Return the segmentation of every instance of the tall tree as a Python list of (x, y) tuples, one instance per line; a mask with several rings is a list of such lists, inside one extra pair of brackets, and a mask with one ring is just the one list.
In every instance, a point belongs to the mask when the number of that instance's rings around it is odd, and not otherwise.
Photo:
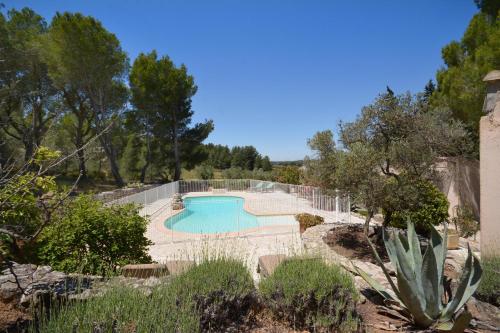
[[(47, 36), (44, 41), (44, 58), (48, 65), (49, 69), (49, 73), (54, 82), (55, 86), (62, 92), (64, 108), (71, 114), (65, 116), (63, 129), (70, 134), (72, 143), (76, 146), (80, 174), (85, 178), (87, 175), (85, 160), (85, 151), (82, 149), (87, 142), (92, 128), (91, 124), (94, 116), (94, 112), (90, 107), (88, 98), (83, 87), (87, 73), (85, 66), (78, 66), (75, 55), (80, 54), (85, 46), (80, 43), (81, 31), (77, 30), (78, 22), (68, 23), (71, 17), (58, 15), (54, 19), (51, 25)], [(71, 18), (73, 21), (80, 20), (76, 16)]]
[(423, 95), (425, 102), (429, 102), (430, 99), (432, 95), (436, 89), (434, 82), (431, 80), (430, 79), (424, 88), (424, 92)]
[(474, 0), (474, 1), (482, 13), (489, 15), (492, 19), (496, 19), (498, 17), (500, 9), (500, 2), (497, 0)]
[(228, 146), (220, 145), (215, 145), (211, 143), (209, 144), (205, 145), (205, 149), (208, 153), (207, 164), (215, 168), (220, 169), (228, 169), (231, 165), (231, 154), (230, 150)]
[(255, 147), (251, 146), (234, 146), (231, 151), (232, 158), (231, 167), (236, 167), (248, 170), (253, 170), (256, 165), (256, 161), (260, 155)]
[(261, 168), (262, 166), (263, 171), (271, 171), (272, 169), (272, 165), (270, 160), (268, 156), (264, 156), (262, 159)]
[[(50, 70), (51, 76), (63, 92), (65, 104), (74, 115), (75, 144), (79, 150), (85, 143), (90, 127), (97, 132), (103, 134), (99, 136), (99, 141), (109, 161), (111, 172), (117, 185), (121, 187), (124, 183), (119, 171), (117, 151), (113, 141), (112, 130), (105, 130), (115, 121), (119, 120), (125, 108), (128, 96), (128, 92), (124, 82), (128, 69), (128, 59), (115, 35), (107, 31), (97, 19), (77, 13), (57, 13), (52, 21), (47, 41), (47, 50), (45, 54)], [(79, 153), (80, 171), (85, 171), (83, 150)]]
[(144, 124), (143, 129), (147, 135), (154, 134), (155, 138), (160, 142), (165, 154), (166, 164), (174, 170), (173, 179), (176, 180), (180, 179), (182, 165), (191, 168), (206, 158), (206, 154), (201, 144), (213, 129), (213, 121), (207, 121), (190, 126), (193, 114), (191, 107), (191, 99), (197, 90), (193, 77), (187, 73), (187, 68), (183, 65), (177, 68), (168, 56), (158, 57), (155, 50), (148, 54), (141, 53), (134, 62), (129, 78), (132, 94), (132, 102), (137, 113), (136, 117)]
[(304, 179), (307, 184), (317, 186), (327, 190), (335, 190), (336, 187), (334, 175), (335, 169), (336, 147), (332, 130), (319, 131), (307, 142), (310, 149), (314, 152), (313, 156), (306, 156), (304, 163), (306, 167), (304, 175)]
[(445, 66), (436, 73), (437, 89), (432, 95), (430, 101), (432, 106), (437, 107), (447, 106), (451, 109), (455, 118), (464, 122), (475, 139), (475, 149), (476, 155), (478, 150), (478, 138), (479, 120), (482, 115), (482, 107), (486, 92), (486, 87), (482, 79), (491, 70), (500, 68), (500, 20), (492, 19), (490, 11), (498, 11), (498, 1), (488, 1), (476, 1), (482, 10), (482, 13), (476, 14), (471, 20), (461, 40), (451, 42), (442, 49), (442, 56)]
[(0, 47), (0, 126), (5, 133), (23, 144), (25, 153), (25, 161), (32, 159), (35, 150), (41, 143), (51, 123), (57, 114), (57, 101), (58, 93), (48, 75), (47, 67), (42, 60), (40, 52), (40, 39), (47, 29), (47, 25), (43, 18), (30, 9), (24, 7), (21, 11), (13, 10), (8, 11), (7, 20), (0, 12), (0, 25), (2, 45)]

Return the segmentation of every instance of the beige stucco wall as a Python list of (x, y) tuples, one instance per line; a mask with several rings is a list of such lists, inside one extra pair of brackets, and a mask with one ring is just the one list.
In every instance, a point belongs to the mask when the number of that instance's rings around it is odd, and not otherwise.
[(436, 169), (440, 175), (440, 182), (437, 184), (441, 191), (447, 196), (449, 203), (449, 213), (450, 217), (456, 216), (456, 206), (468, 206), (472, 211), (476, 219), (480, 221), (480, 168), (478, 160), (448, 157), (450, 158), (442, 158), (440, 162), (436, 164)]
[(486, 116), (482, 117), (480, 123), (480, 156), (481, 160), (480, 169), (481, 176), (480, 180), (481, 214), (481, 252), (483, 256), (493, 253), (500, 254), (500, 102), (497, 102), (495, 111)]

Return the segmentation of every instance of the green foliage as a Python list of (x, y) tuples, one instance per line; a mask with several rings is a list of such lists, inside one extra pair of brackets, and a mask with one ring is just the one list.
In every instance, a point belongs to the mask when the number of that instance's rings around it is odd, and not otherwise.
[(263, 171), (271, 171), (273, 169), (272, 165), (268, 156), (264, 156), (261, 161), (261, 164), (260, 169), (261, 167)]
[(392, 184), (395, 188), (388, 199), (384, 202), (383, 210), (385, 217), (384, 224), (399, 228), (406, 228), (408, 219), (414, 223), (418, 234), (422, 234), (430, 232), (430, 225), (438, 225), (448, 220), (449, 216), (448, 212), (449, 204), (445, 195), (430, 182), (422, 180), (410, 182), (402, 188)]
[[(468, 136), (462, 124), (452, 119), (449, 111), (430, 109), (424, 97), (419, 95), (413, 96), (409, 94), (395, 95), (391, 90), (377, 97), (374, 103), (363, 108), (361, 114), (354, 122), (340, 124), (340, 135), (343, 145), (342, 149), (336, 149), (332, 131), (319, 132), (308, 142), (315, 155), (311, 158), (307, 158), (305, 179), (306, 183), (320, 186), (327, 191), (332, 192), (336, 189), (351, 193), (352, 202), (368, 210), (367, 221), (381, 208), (386, 208), (389, 221), (394, 211), (403, 214), (405, 210), (419, 214), (426, 198), (421, 198), (416, 189), (422, 187), (421, 182), (438, 178), (434, 166), (441, 156), (458, 155), (467, 150)], [(432, 206), (433, 200), (427, 210), (436, 210), (437, 217), (441, 218), (442, 206)], [(428, 188), (426, 193), (431, 191), (433, 198), (437, 195)]]
[(174, 171), (173, 180), (179, 180), (182, 166), (190, 169), (207, 157), (201, 144), (208, 136), (213, 129), (213, 121), (190, 125), (193, 114), (191, 107), (191, 100), (197, 90), (193, 76), (188, 74), (187, 66), (183, 65), (177, 68), (168, 56), (158, 57), (156, 50), (148, 54), (141, 53), (135, 60), (131, 70), (129, 79), (132, 93), (132, 102), (136, 109), (130, 112), (135, 113), (135, 119), (139, 122), (141, 129), (147, 136), (155, 139), (162, 148), (163, 158), (166, 166)]
[(152, 261), (147, 253), (147, 247), (152, 244), (144, 235), (147, 225), (147, 219), (139, 215), (139, 208), (131, 204), (109, 207), (87, 195), (81, 195), (67, 205), (56, 221), (46, 228), (43, 232), (40, 239), (39, 257), (41, 261), (50, 265), (55, 269), (67, 272), (73, 272), (80, 271), (85, 273), (102, 274), (110, 270), (114, 270), (119, 266), (131, 263), (146, 263)]
[(483, 274), (482, 278), (477, 291), (477, 297), (484, 301), (500, 307), (500, 256), (496, 256), (486, 256), (482, 258)]
[(496, 19), (498, 16), (500, 9), (500, 3), (496, 0), (474, 0), (474, 1), (482, 13), (489, 15), (492, 19)]
[(472, 316), (466, 311), (456, 315), (478, 287), (481, 279), (482, 269), (478, 258), (473, 255), (469, 246), (467, 256), (459, 283), (454, 296), (449, 298), (447, 304), (442, 303), (446, 288), (444, 274), (444, 268), (446, 256), (446, 240), (432, 226), (428, 245), (423, 256), (420, 247), (420, 243), (415, 231), (414, 224), (408, 219), (407, 230), (407, 236), (397, 231), (387, 232), (383, 229), (383, 237), (386, 249), (392, 265), (396, 271), (397, 286), (391, 279), (375, 248), (371, 243), (374, 255), (382, 268), (393, 290), (394, 295), (390, 294), (376, 281), (371, 278), (368, 274), (357, 268), (358, 273), (384, 298), (395, 303), (405, 310), (400, 312), (419, 327), (424, 329), (432, 327), (441, 331), (462, 332), (467, 328)]
[(232, 156), (231, 165), (232, 168), (240, 168), (246, 170), (253, 170), (256, 166), (256, 161), (260, 156), (255, 147), (251, 146), (244, 146), (242, 147), (236, 146), (231, 149), (231, 158)]
[(232, 167), (228, 169), (222, 170), (222, 177), (225, 179), (252, 179), (270, 181), (274, 180), (273, 172), (267, 172), (260, 169), (255, 169), (252, 171), (239, 168), (234, 168)]
[(122, 167), (123, 172), (129, 181), (132, 180), (139, 180), (141, 171), (144, 164), (144, 144), (140, 137), (134, 133), (129, 135), (120, 163)]
[(277, 176), (276, 175), (276, 180), (279, 182), (287, 184), (294, 184), (299, 185), (301, 182), (302, 173), (299, 167), (291, 165), (286, 165), (288, 166), (277, 167), (275, 168)]
[(205, 164), (201, 164), (195, 168), (195, 172), (197, 176), (198, 179), (208, 180), (209, 179), (213, 179), (214, 177), (214, 170), (212, 166)]
[(475, 218), (472, 209), (468, 206), (456, 206), (456, 216), (451, 219), (459, 233), (460, 237), (467, 238), (473, 236), (478, 232), (480, 227), (479, 222), (475, 221)]
[(438, 70), (436, 76), (438, 85), (430, 100), (433, 106), (445, 106), (451, 109), (455, 118), (463, 121), (474, 135), (476, 155), (478, 148), (478, 138), (479, 120), (482, 114), (482, 107), (486, 92), (486, 85), (482, 80), (489, 71), (500, 68), (500, 22), (492, 17), (496, 17), (498, 13), (498, 1), (476, 1), (483, 12), (475, 15), (471, 20), (461, 40), (452, 42), (442, 48), (442, 56), (446, 66)]
[(295, 215), (295, 218), (299, 223), (301, 227), (304, 230), (310, 227), (321, 224), (324, 222), (324, 218), (320, 216), (307, 213), (303, 213)]
[[(63, 98), (62, 102), (65, 110), (74, 116), (66, 120), (71, 122), (74, 127), (72, 140), (76, 148), (80, 148), (88, 141), (90, 132), (94, 130), (98, 133), (102, 132), (113, 122), (119, 120), (128, 98), (128, 90), (124, 81), (129, 65), (127, 55), (123, 50), (117, 37), (105, 29), (97, 19), (77, 13), (71, 13), (66, 12), (56, 14), (52, 20), (48, 33), (44, 39), (44, 59), (49, 69), (50, 76)], [(101, 135), (99, 140), (108, 160), (110, 169), (117, 186), (121, 187), (125, 184), (119, 171), (118, 160), (117, 142), (120, 138), (118, 125), (114, 127)], [(85, 170), (85, 158), (80, 152), (80, 173)]]
[(319, 259), (299, 258), (292, 258), (281, 263), (270, 276), (259, 283), (259, 290), (266, 305), (272, 309), (275, 315), (288, 321), (291, 326), (316, 331), (330, 330), (342, 332), (356, 331), (357, 325), (355, 306), (359, 296), (351, 276), (338, 266), (329, 266)]
[(43, 48), (40, 42), (47, 29), (47, 25), (44, 19), (29, 8), (24, 8), (18, 11), (14, 9), (8, 11), (7, 18), (0, 12), (0, 32), (2, 36), (0, 40), (0, 119), (1, 129), (5, 134), (14, 139), (23, 147), (25, 152), (24, 161), (29, 161), (33, 156), (35, 148), (40, 146), (45, 135), (49, 129), (58, 111), (56, 100), (58, 92), (54, 87), (48, 73), (47, 66), (42, 60), (41, 52)]
[(71, 328), (76, 326), (74, 332), (90, 332), (99, 324), (103, 332), (175, 332), (186, 333), (206, 331), (223, 331), (226, 326), (235, 322), (245, 316), (253, 300), (254, 288), (253, 281), (247, 269), (239, 262), (228, 259), (214, 259), (203, 263), (190, 269), (184, 273), (156, 287), (150, 296), (146, 296), (140, 291), (118, 285), (108, 291), (102, 296), (86, 301), (78, 301), (75, 305), (63, 306), (59, 311), (55, 311), (51, 319), (43, 323), (40, 332), (67, 332)]
[(19, 234), (27, 237), (33, 233), (42, 222), (42, 213), (38, 202), (39, 196), (56, 189), (56, 184), (53, 176), (37, 177), (32, 171), (20, 176), (9, 182), (4, 186), (0, 188), (0, 202), (2, 202), (2, 207), (0, 210), (0, 227), (9, 227), (15, 230)]
[(327, 189), (333, 190), (337, 187), (334, 174), (336, 169), (335, 165), (337, 152), (333, 136), (333, 132), (329, 130), (317, 132), (307, 143), (309, 147), (315, 154), (311, 157), (306, 157), (304, 163), (306, 167), (304, 177), (306, 183), (312, 185)]
[(232, 157), (231, 156), (231, 152), (228, 146), (219, 145), (215, 145), (210, 143), (204, 146), (206, 151), (207, 151), (208, 155), (206, 163), (217, 169), (226, 169), (230, 168), (231, 164)]

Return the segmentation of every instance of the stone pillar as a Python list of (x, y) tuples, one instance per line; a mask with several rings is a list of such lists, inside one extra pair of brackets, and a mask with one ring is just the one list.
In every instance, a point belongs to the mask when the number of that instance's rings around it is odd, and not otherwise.
[(481, 254), (483, 258), (490, 255), (500, 255), (500, 70), (494, 70), (486, 75), (483, 81), (487, 82), (487, 96), (484, 103), (483, 110), (485, 114), (480, 121), (480, 200), (481, 244)]

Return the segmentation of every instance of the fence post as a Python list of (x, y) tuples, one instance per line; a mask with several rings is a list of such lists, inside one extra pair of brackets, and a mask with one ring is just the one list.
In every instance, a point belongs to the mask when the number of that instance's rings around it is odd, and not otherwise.
[(336, 194), (335, 201), (336, 219), (336, 222), (339, 222), (339, 210), (340, 206), (339, 197), (339, 190), (337, 190), (339, 189), (335, 190)]
[(351, 223), (351, 219), (350, 204), (350, 194), (347, 194), (347, 209), (348, 217), (348, 221), (349, 225)]

